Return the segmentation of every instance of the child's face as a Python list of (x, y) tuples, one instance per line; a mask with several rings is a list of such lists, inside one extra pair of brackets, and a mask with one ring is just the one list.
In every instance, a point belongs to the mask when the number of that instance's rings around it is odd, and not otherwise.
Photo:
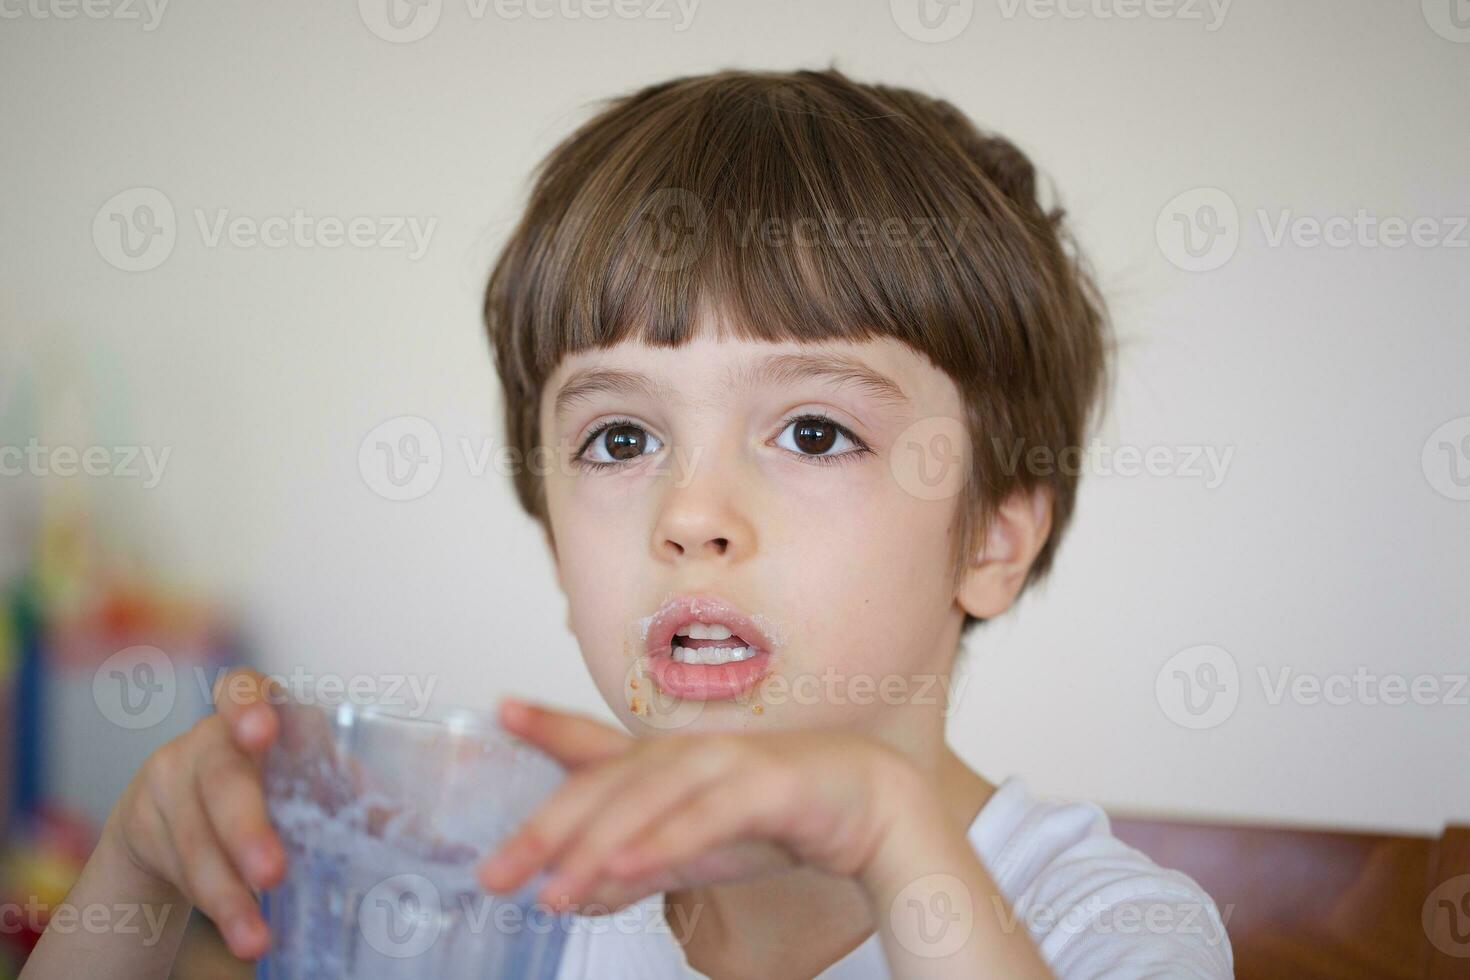
[[(964, 615), (956, 600), (951, 546), (958, 496), (902, 470), (913, 462), (893, 454), (918, 433), (960, 434), (961, 400), (955, 384), (924, 357), (897, 341), (781, 343), (720, 339), (707, 330), (679, 349), (631, 343), (569, 355), (548, 380), (540, 407), (541, 441), (553, 450), (544, 478), (559, 581), (569, 601), (569, 620), (597, 686), (630, 730), (644, 735), (673, 728), (840, 727), (877, 731), (904, 723), (905, 711), (943, 709), (944, 686)], [(688, 617), (737, 627), (734, 637), (673, 638), (679, 645), (758, 648), (748, 661), (720, 666), (676, 662), (667, 633)], [(697, 605), (680, 619), (681, 596), (719, 599), (735, 609), (722, 614)]]

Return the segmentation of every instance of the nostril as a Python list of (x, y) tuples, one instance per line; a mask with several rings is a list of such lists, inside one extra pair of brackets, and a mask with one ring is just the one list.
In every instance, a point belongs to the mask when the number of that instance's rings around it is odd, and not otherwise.
[(723, 555), (726, 551), (728, 547), (728, 539), (721, 537), (723, 538), (716, 538), (711, 540), (711, 543), (717, 553)]

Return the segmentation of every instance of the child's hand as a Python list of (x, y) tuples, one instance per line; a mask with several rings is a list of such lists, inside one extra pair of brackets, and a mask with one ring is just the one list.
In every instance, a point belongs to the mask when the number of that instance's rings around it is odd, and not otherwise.
[(874, 856), (901, 798), (923, 786), (919, 771), (897, 751), (867, 736), (835, 731), (786, 731), (745, 734), (685, 734), (639, 740), (588, 717), (506, 700), (500, 713), (503, 726), (554, 756), (572, 771), (565, 782), (479, 869), (480, 882), (491, 891), (513, 892), (541, 867), (555, 871), (537, 898), (559, 908), (589, 901), (612, 911), (653, 892), (739, 879), (801, 863), (837, 875), (860, 876)]
[(235, 956), (248, 959), (262, 955), (269, 947), (269, 933), (249, 886), (268, 888), (282, 880), (286, 865), (286, 854), (267, 816), (259, 761), (278, 733), (277, 715), (265, 698), (266, 677), (250, 670), (238, 669), (227, 674), (215, 687), (216, 712), (151, 754), (118, 800), (103, 830), (100, 847), (113, 847), (149, 878), (175, 889), (217, 923)]

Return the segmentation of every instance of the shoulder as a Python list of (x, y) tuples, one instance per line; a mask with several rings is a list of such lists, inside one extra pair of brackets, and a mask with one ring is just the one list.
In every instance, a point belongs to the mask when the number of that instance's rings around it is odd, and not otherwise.
[(1033, 798), (1018, 778), (1004, 782), (977, 815), (969, 837), (1012, 908), (977, 909), (975, 913), (1005, 915), (1007, 925), (1026, 927), (1053, 972), (1062, 977), (1161, 975), (1210, 978), (1233, 976), (1233, 958), (1224, 923), (1213, 901), (1191, 877), (1161, 867), (1114, 836), (1105, 813), (1094, 804), (1045, 802)]

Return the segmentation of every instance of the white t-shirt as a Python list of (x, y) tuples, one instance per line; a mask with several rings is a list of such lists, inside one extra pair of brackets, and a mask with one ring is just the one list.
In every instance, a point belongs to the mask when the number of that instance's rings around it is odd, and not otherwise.
[[(1106, 814), (1090, 803), (1044, 803), (1030, 796), (1021, 780), (1013, 777), (1000, 785), (969, 827), (968, 838), (1011, 906), (1010, 912), (977, 902), (973, 915), (1010, 915), (1002, 925), (1024, 924), (1053, 973), (1063, 980), (1098, 977), (1121, 978), (1152, 977), (1220, 978), (1233, 976), (1233, 954), (1218, 911), (1209, 896), (1187, 875), (1160, 867), (1112, 835)], [(664, 915), (664, 894), (660, 892), (607, 916), (573, 917), (557, 980), (709, 980), (691, 966)], [(818, 975), (817, 980), (886, 980), (890, 974), (876, 933)]]

